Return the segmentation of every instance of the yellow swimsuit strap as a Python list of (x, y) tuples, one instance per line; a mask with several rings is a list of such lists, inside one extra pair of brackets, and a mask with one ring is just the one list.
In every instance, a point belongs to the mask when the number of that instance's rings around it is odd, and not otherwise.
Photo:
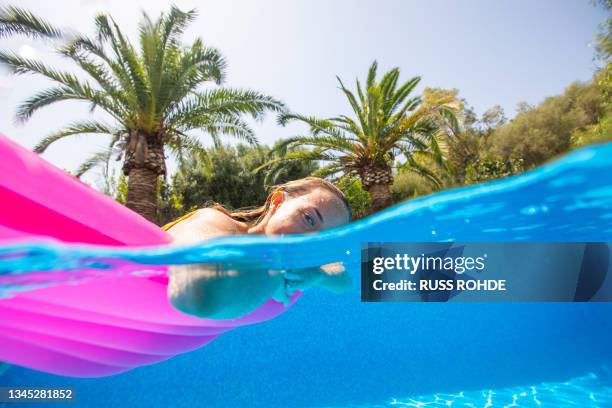
[(190, 217), (198, 211), (199, 210), (195, 210), (163, 226), (162, 229), (165, 231), (169, 230), (171, 228), (178, 223)]

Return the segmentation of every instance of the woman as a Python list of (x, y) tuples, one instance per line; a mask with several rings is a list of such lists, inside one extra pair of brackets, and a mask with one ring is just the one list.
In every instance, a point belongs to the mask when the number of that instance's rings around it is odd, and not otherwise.
[[(341, 226), (351, 221), (351, 210), (342, 192), (330, 182), (314, 177), (308, 177), (275, 187), (262, 207), (249, 211), (230, 212), (218, 205), (196, 211), (164, 227), (172, 236), (176, 244), (182, 245), (193, 244), (204, 240), (227, 235), (276, 235), (308, 233)], [(180, 265), (171, 268), (167, 295), (172, 305), (183, 312), (201, 317), (217, 319), (226, 319), (238, 317), (255, 309), (270, 298), (287, 303), (293, 290), (302, 290), (316, 286), (339, 292), (349, 289), (352, 283), (350, 277), (339, 264), (326, 265), (320, 268), (293, 271), (257, 270), (229, 270), (221, 271), (213, 265)]]

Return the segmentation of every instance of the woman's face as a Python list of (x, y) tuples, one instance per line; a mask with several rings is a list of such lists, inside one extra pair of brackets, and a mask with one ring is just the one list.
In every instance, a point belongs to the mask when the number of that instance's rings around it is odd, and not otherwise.
[(305, 194), (293, 197), (286, 194), (273, 197), (269, 214), (262, 222), (263, 233), (267, 235), (298, 234), (313, 232), (340, 226), (349, 222), (349, 214), (343, 202), (337, 195), (325, 188), (316, 187)]

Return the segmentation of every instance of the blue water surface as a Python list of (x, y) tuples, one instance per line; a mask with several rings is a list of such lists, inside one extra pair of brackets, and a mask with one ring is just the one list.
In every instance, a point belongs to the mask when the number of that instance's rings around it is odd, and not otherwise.
[[(612, 358), (612, 303), (440, 303), (360, 303), (358, 286), (350, 293), (336, 295), (317, 289), (306, 291), (296, 305), (275, 320), (225, 333), (208, 346), (164, 362), (108, 378), (78, 379), (50, 375), (16, 367), (9, 368), (0, 378), (1, 386), (71, 386), (77, 388), (77, 406), (90, 407), (125, 406), (137, 407), (176, 406), (218, 407), (429, 406), (558, 406), (611, 407), (610, 393)], [(50, 243), (36, 243), (0, 248), (0, 274), (25, 276), (32, 271), (45, 271), (96, 266), (102, 271), (113, 260), (128, 260), (148, 264), (215, 262), (244, 266), (261, 265), (280, 269), (303, 268), (342, 260), (357, 282), (361, 243), (382, 241), (563, 242), (612, 241), (612, 145), (601, 145), (577, 151), (556, 162), (520, 176), (483, 185), (457, 189), (408, 202), (343, 228), (308, 236), (226, 238), (187, 248), (160, 248), (134, 251), (85, 247), (65, 247)], [(27, 290), (27, 284), (2, 287), (4, 297), (18, 290)]]

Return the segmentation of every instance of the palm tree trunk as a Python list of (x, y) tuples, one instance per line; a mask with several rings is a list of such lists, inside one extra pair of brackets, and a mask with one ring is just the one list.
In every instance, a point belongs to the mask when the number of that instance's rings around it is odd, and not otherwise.
[(125, 205), (153, 223), (157, 223), (158, 181), (158, 177), (166, 172), (163, 139), (162, 135), (156, 133), (152, 134), (134, 130), (130, 135), (126, 147), (126, 157), (123, 168), (123, 172), (128, 178), (128, 191)]
[(153, 223), (157, 223), (157, 218), (158, 174), (154, 171), (143, 167), (141, 168), (133, 168), (130, 172), (128, 178), (128, 189), (126, 202), (126, 206)]
[(367, 190), (370, 195), (371, 199), (371, 208), (373, 213), (383, 210), (388, 207), (392, 204), (392, 197), (389, 184), (371, 184)]
[(371, 202), (371, 208), (373, 213), (380, 211), (388, 207), (392, 204), (392, 196), (390, 190), (390, 186), (393, 181), (392, 171), (389, 165), (366, 165), (360, 172), (360, 176), (363, 188), (370, 194)]

